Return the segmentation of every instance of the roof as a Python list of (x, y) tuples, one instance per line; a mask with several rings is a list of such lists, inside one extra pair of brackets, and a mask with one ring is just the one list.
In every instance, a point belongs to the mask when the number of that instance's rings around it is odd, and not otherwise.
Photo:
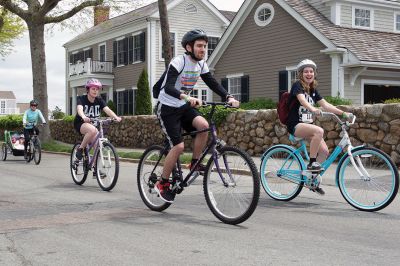
[[(90, 39), (91, 37), (95, 37), (111, 29), (131, 23), (131, 22), (149, 17), (158, 11), (158, 1), (156, 1), (147, 5), (116, 17), (111, 18), (97, 25), (92, 27), (83, 33), (77, 36), (73, 39), (64, 44), (65, 45), (82, 40)], [(224, 18), (231, 22), (237, 12), (228, 11), (224, 11), (216, 9), (212, 4), (214, 12), (220, 12)], [(166, 4), (173, 4), (171, 3), (177, 0), (166, 0)]]
[(0, 91), (0, 99), (16, 99), (15, 95), (14, 95), (13, 91)]
[(231, 22), (233, 20), (237, 12), (232, 11), (220, 10), (219, 11)]
[(287, 3), (299, 14), (330, 40), (338, 47), (342, 48), (346, 48), (352, 52), (360, 61), (400, 64), (400, 34), (396, 33), (384, 32), (369, 30), (351, 28), (334, 25), (331, 21), (324, 16), (304, 0), (286, 0)]
[(30, 103), (18, 103), (16, 104), (17, 106), (18, 109), (19, 107), (20, 113), (22, 113), (26, 110), (30, 108)]

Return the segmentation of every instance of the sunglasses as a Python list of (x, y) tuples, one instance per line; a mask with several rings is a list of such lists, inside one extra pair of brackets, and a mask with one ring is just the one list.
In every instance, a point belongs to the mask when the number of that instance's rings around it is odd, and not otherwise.
[(32, 107), (37, 107), (37, 105), (29, 105)]

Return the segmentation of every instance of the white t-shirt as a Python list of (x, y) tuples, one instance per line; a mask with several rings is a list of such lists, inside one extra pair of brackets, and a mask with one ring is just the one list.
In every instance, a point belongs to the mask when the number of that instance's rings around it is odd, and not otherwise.
[[(184, 93), (190, 94), (197, 82), (197, 81), (201, 74), (209, 73), (209, 68), (204, 60), (193, 62), (190, 56), (185, 54), (180, 56), (175, 57), (170, 63), (177, 71), (182, 73), (177, 77), (175, 85), (175, 89)], [(160, 92), (158, 99), (161, 104), (166, 105), (173, 107), (178, 107), (183, 106), (186, 102), (183, 100), (178, 99), (166, 93), (164, 88)], [(164, 87), (168, 76), (167, 73), (161, 87)]]

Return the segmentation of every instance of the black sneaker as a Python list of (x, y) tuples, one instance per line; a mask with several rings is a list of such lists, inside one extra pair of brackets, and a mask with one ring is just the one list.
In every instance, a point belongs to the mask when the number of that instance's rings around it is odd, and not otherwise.
[[(107, 176), (103, 171), (99, 170), (100, 178), (103, 179), (107, 177)], [(93, 173), (93, 178), (97, 178), (97, 173), (95, 170)]]
[(155, 185), (154, 186), (155, 191), (157, 192), (160, 198), (164, 201), (168, 203), (173, 203), (175, 197), (175, 193), (171, 191), (170, 187), (170, 183), (167, 181), (157, 181)]
[(317, 162), (313, 162), (313, 163), (308, 165), (307, 168), (308, 171), (315, 172), (322, 172), (320, 171), (324, 170), (321, 165)]
[[(204, 164), (200, 163), (196, 166), (195, 171), (199, 171), (200, 173), (204, 173), (206, 169), (206, 166)], [(193, 171), (193, 168), (194, 164), (193, 167), (191, 163), (189, 167), (191, 171), (192, 169)]]
[(319, 194), (322, 196), (326, 194), (325, 193), (324, 190), (320, 187), (315, 187), (317, 188), (310, 189), (310, 190)]
[(83, 156), (83, 149), (82, 148), (78, 148), (76, 152), (76, 157), (78, 160), (82, 160)]

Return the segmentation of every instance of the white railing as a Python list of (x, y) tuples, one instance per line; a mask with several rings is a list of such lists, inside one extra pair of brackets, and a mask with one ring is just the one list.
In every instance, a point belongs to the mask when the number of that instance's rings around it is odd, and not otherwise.
[(89, 58), (84, 62), (79, 61), (75, 64), (69, 64), (69, 76), (82, 75), (94, 73), (110, 73), (110, 75), (113, 71), (113, 66), (112, 62), (104, 62), (92, 60)]

